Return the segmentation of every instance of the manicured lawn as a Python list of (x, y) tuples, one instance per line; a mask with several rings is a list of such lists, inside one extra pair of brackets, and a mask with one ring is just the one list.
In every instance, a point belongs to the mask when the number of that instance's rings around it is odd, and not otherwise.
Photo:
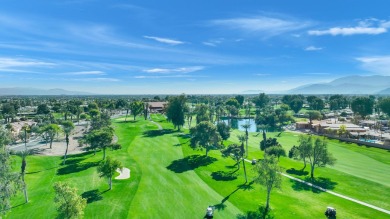
[[(106, 179), (99, 178), (95, 167), (102, 158), (102, 153), (86, 153), (78, 155), (71, 155), (66, 166), (61, 166), (61, 157), (37, 156), (29, 156), (26, 179), (30, 200), (29, 204), (23, 204), (22, 194), (13, 200), (13, 208), (6, 218), (56, 218), (56, 212), (53, 201), (54, 196), (53, 183), (59, 181), (66, 181), (78, 188), (79, 193), (88, 198), (89, 202), (85, 211), (85, 218), (203, 218), (207, 205), (214, 205), (218, 208), (214, 218), (233, 218), (248, 211), (253, 211), (265, 203), (265, 189), (257, 184), (250, 183), (244, 184), (243, 169), (236, 171), (235, 162), (229, 158), (222, 158), (219, 151), (211, 151), (208, 158), (204, 156), (205, 151), (193, 150), (189, 145), (188, 129), (177, 132), (170, 123), (166, 122), (165, 117), (160, 115), (152, 115), (152, 119), (162, 125), (164, 130), (160, 131), (154, 123), (140, 119), (124, 122), (123, 117), (112, 121), (122, 149), (117, 151), (108, 151), (108, 155), (120, 160), (124, 166), (131, 169), (131, 178), (126, 180), (114, 180), (113, 190), (109, 191)], [(316, 169), (316, 177), (323, 177), (322, 185), (332, 190), (386, 209), (390, 209), (388, 198), (390, 194), (389, 176), (385, 170), (390, 170), (389, 152), (330, 140), (329, 148), (338, 160), (334, 167)], [(386, 214), (308, 187), (283, 177), (282, 189), (273, 191), (271, 198), (271, 206), (276, 218), (324, 218), (323, 213), (328, 205), (338, 209), (338, 218), (388, 218)], [(250, 158), (263, 158), (263, 154), (258, 148), (262, 136), (250, 132), (249, 145)], [(297, 142), (297, 134), (285, 132), (277, 139), (287, 151)], [(299, 169), (303, 166), (301, 162), (282, 157), (279, 162), (286, 172), (292, 168)], [(238, 141), (237, 136), (240, 132), (235, 130), (225, 145)], [(251, 165), (246, 163), (249, 182), (255, 177)], [(14, 163), (15, 169), (19, 169), (20, 159), (16, 158)], [(279, 133), (268, 133), (269, 138)], [(293, 175), (304, 179), (306, 176)]]

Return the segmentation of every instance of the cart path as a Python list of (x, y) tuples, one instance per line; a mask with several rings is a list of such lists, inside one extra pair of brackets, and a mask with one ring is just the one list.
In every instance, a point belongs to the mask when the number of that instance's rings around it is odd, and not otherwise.
[[(313, 184), (300, 179), (294, 177), (284, 173), (280, 173), (281, 175), (293, 180), (294, 180), (312, 187), (322, 191), (344, 199), (349, 200), (353, 202), (357, 203), (370, 208), (377, 210), (390, 215), (390, 211), (367, 203), (350, 197), (328, 190), (318, 186), (314, 185)], [(250, 160), (244, 159), (246, 162), (251, 163), (251, 161)]]
[(150, 120), (150, 122), (151, 122), (156, 125), (157, 125), (158, 129), (161, 130), (163, 129), (161, 125), (158, 123), (154, 121)]

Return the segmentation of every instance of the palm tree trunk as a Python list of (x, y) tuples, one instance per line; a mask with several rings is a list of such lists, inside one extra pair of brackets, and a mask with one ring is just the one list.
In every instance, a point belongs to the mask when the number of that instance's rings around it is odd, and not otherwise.
[(244, 158), (242, 159), (244, 172), (245, 178), (245, 183), (247, 183), (247, 176), (245, 163), (245, 159)]
[(112, 177), (110, 177), (109, 180), (109, 190), (112, 190)]
[(63, 162), (63, 166), (64, 164), (65, 166), (66, 160), (68, 149), (69, 141), (69, 137), (70, 136), (66, 135), (66, 149)]

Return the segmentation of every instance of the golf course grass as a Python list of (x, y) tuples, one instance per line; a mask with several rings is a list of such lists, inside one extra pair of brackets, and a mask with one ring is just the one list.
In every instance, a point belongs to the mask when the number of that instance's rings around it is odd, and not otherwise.
[[(66, 165), (61, 165), (61, 157), (39, 156), (34, 155), (27, 158), (27, 168), (26, 181), (28, 188), (30, 202), (25, 205), (23, 195), (19, 194), (12, 202), (13, 207), (5, 218), (55, 218), (57, 214), (53, 200), (54, 196), (53, 184), (58, 181), (65, 181), (76, 187), (79, 193), (89, 201), (85, 211), (85, 218), (202, 218), (208, 205), (216, 206), (215, 218), (234, 218), (247, 212), (257, 210), (259, 206), (265, 204), (266, 194), (264, 187), (251, 182), (255, 176), (250, 164), (246, 163), (249, 182), (245, 183), (242, 165), (239, 171), (231, 158), (222, 158), (219, 151), (214, 150), (209, 153), (209, 157), (205, 157), (205, 151), (193, 150), (189, 145), (188, 130), (177, 131), (160, 115), (153, 115), (152, 120), (160, 124), (164, 128), (160, 131), (156, 124), (138, 117), (136, 121), (126, 121), (122, 118), (114, 119), (113, 124), (122, 149), (117, 151), (108, 151), (108, 155), (121, 161), (123, 165), (131, 170), (131, 179), (113, 180), (113, 190), (108, 190), (107, 179), (99, 178), (96, 167), (102, 158), (102, 151), (95, 154), (88, 152), (77, 155), (70, 155)], [(390, 184), (389, 174), (390, 164), (390, 153), (384, 150), (362, 147), (330, 140), (329, 149), (338, 160), (335, 166), (317, 169), (315, 175), (319, 184), (333, 191), (389, 210)], [(283, 177), (282, 188), (271, 193), (271, 209), (276, 218), (325, 218), (324, 213), (327, 206), (336, 207), (339, 218), (390, 218), (386, 214), (375, 210), (312, 188)], [(307, 175), (298, 175), (292, 169), (302, 169), (302, 163), (285, 157), (280, 157), (280, 164), (288, 174), (305, 180)], [(262, 136), (250, 132), (249, 141), (249, 159), (263, 157), (263, 153), (259, 151), (258, 146)], [(284, 132), (277, 138), (286, 150), (297, 144), (297, 133)], [(235, 129), (225, 144), (238, 143), (237, 135), (243, 134)], [(14, 161), (15, 171), (20, 167), (20, 159), (15, 157)], [(268, 137), (273, 137), (278, 133), (268, 133)]]

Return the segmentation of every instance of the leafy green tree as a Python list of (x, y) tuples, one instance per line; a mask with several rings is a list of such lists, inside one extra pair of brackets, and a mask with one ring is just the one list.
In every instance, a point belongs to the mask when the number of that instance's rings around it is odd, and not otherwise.
[(273, 146), (269, 147), (266, 151), (267, 155), (272, 155), (278, 158), (278, 162), (281, 155), (282, 156), (286, 156), (286, 152), (282, 146), (278, 145), (279, 146)]
[(96, 150), (97, 148), (101, 148), (103, 151), (103, 161), (106, 157), (106, 150), (111, 144), (113, 137), (113, 129), (110, 127), (106, 127), (97, 130), (93, 130), (87, 135), (86, 139), (87, 141), (90, 145), (93, 150), (94, 148), (94, 152), (96, 155)]
[(333, 165), (336, 160), (332, 155), (327, 149), (327, 144), (326, 140), (319, 137), (315, 138), (314, 143), (312, 136), (299, 135), (299, 145), (296, 152), (295, 151), (294, 156), (304, 161), (304, 166), (302, 170), (304, 170), (306, 166), (306, 162), (309, 162), (311, 169), (311, 178), (314, 178), (315, 167), (323, 167), (327, 165)]
[(135, 101), (131, 103), (130, 104), (130, 110), (132, 115), (133, 115), (135, 121), (137, 115), (141, 114), (143, 112), (144, 108), (144, 103), (141, 101)]
[(309, 119), (310, 124), (312, 124), (313, 119), (314, 120), (318, 120), (322, 118), (322, 116), (320, 112), (319, 111), (311, 110), (309, 111), (307, 111), (306, 114)]
[(221, 145), (223, 145), (223, 141), (228, 139), (230, 136), (230, 128), (227, 124), (223, 122), (219, 122), (218, 124), (217, 122), (217, 130), (220, 135), (222, 140), (221, 141)]
[(68, 151), (69, 143), (69, 136), (70, 136), (72, 132), (75, 127), (73, 123), (73, 122), (67, 120), (62, 122), (62, 128), (65, 135), (66, 145), (66, 150), (64, 156), (63, 164), (65, 165)]
[(11, 204), (10, 202), (22, 185), (19, 176), (19, 174), (12, 172), (11, 158), (9, 152), (5, 147), (10, 143), (11, 137), (9, 132), (5, 130), (0, 126), (0, 217), (8, 212), (11, 208)]
[(210, 118), (207, 106), (204, 104), (199, 104), (201, 105), (197, 105), (195, 109), (196, 117), (196, 124), (200, 124), (198, 123), (205, 121), (210, 121)]
[(325, 105), (324, 101), (320, 98), (319, 98), (316, 96), (309, 96), (306, 98), (308, 102), (311, 109), (314, 110), (320, 110), (324, 109)]
[(221, 150), (222, 156), (225, 157), (231, 157), (235, 162), (236, 160), (237, 166), (238, 171), (240, 168), (240, 163), (241, 159), (243, 159), (244, 154), (243, 147), (239, 145), (235, 144), (231, 144), (226, 148)]
[(173, 123), (174, 126), (178, 128), (179, 132), (180, 131), (180, 127), (184, 125), (185, 121), (186, 102), (186, 98), (184, 94), (182, 94), (182, 95), (169, 98), (169, 101), (166, 108), (166, 112), (167, 120)]
[(115, 172), (118, 169), (122, 170), (122, 165), (120, 161), (114, 159), (110, 159), (112, 158), (108, 156), (106, 160), (102, 161), (101, 163), (98, 167), (98, 171), (100, 175), (100, 177), (104, 177), (108, 179), (109, 188), (111, 191), (112, 187), (112, 179)]
[(270, 98), (264, 93), (260, 93), (259, 96), (255, 97), (253, 100), (253, 102), (256, 106), (257, 107), (261, 109), (266, 107), (270, 101)]
[(345, 125), (341, 125), (337, 131), (337, 132), (339, 136), (340, 137), (341, 137), (346, 134), (347, 134), (347, 130)]
[(390, 97), (386, 97), (386, 98), (381, 99), (378, 104), (381, 111), (388, 115), (389, 117), (390, 115)]
[(237, 108), (240, 108), (240, 104), (237, 99), (233, 98), (231, 98), (227, 100), (225, 104), (228, 106), (233, 106)]
[(277, 138), (268, 138), (264, 143), (264, 138), (260, 143), (260, 148), (263, 152), (264, 151), (269, 148), (273, 146), (280, 146), (280, 144), (277, 140)]
[(195, 147), (199, 146), (206, 149), (206, 156), (208, 156), (208, 151), (214, 146), (218, 146), (218, 144), (221, 140), (221, 137), (217, 130), (217, 128), (211, 123), (207, 121), (202, 121), (204, 122), (200, 122), (197, 126), (190, 129), (191, 139), (191, 146)]
[(267, 213), (269, 209), (270, 195), (273, 188), (280, 188), (281, 186), (281, 181), (282, 181), (280, 173), (282, 169), (278, 166), (278, 162), (274, 156), (268, 156), (261, 160), (255, 165), (254, 169), (257, 175), (255, 179), (255, 182), (266, 187), (267, 192), (266, 205), (265, 210)]
[(235, 98), (238, 102), (239, 104), (239, 106), (243, 106), (244, 100), (245, 99), (244, 96), (240, 95), (236, 95)]
[(292, 110), (296, 113), (297, 113), (302, 109), (303, 105), (303, 101), (301, 99), (297, 98), (293, 99), (290, 103), (290, 105), (289, 105)]
[(7, 123), (11, 122), (11, 121), (16, 115), (16, 111), (13, 105), (9, 103), (5, 103), (2, 105), (1, 112), (2, 113), (4, 120), (5, 118), (5, 122)]
[(329, 97), (329, 106), (330, 110), (335, 110), (344, 109), (348, 107), (349, 103), (349, 102), (346, 97), (345, 97), (341, 95), (333, 95)]
[(357, 97), (352, 101), (351, 106), (352, 111), (356, 114), (358, 114), (364, 118), (367, 116), (372, 114), (374, 105), (374, 101), (372, 98), (366, 97)]
[(87, 200), (78, 195), (77, 192), (76, 188), (71, 187), (69, 184), (62, 182), (56, 182), (54, 185), (55, 195), (54, 202), (55, 202), (57, 206), (57, 210), (59, 214), (59, 218), (64, 218), (68, 219), (75, 218), (82, 218), (84, 213), (84, 210), (87, 204)]
[(47, 137), (47, 138), (50, 142), (50, 149), (52, 149), (52, 143), (57, 133), (61, 130), (59, 126), (57, 125), (59, 124), (49, 124), (42, 127), (42, 131), (44, 132)]
[(39, 105), (38, 104), (37, 110), (37, 114), (41, 114), (46, 115), (50, 113), (50, 110), (47, 104), (43, 103)]

